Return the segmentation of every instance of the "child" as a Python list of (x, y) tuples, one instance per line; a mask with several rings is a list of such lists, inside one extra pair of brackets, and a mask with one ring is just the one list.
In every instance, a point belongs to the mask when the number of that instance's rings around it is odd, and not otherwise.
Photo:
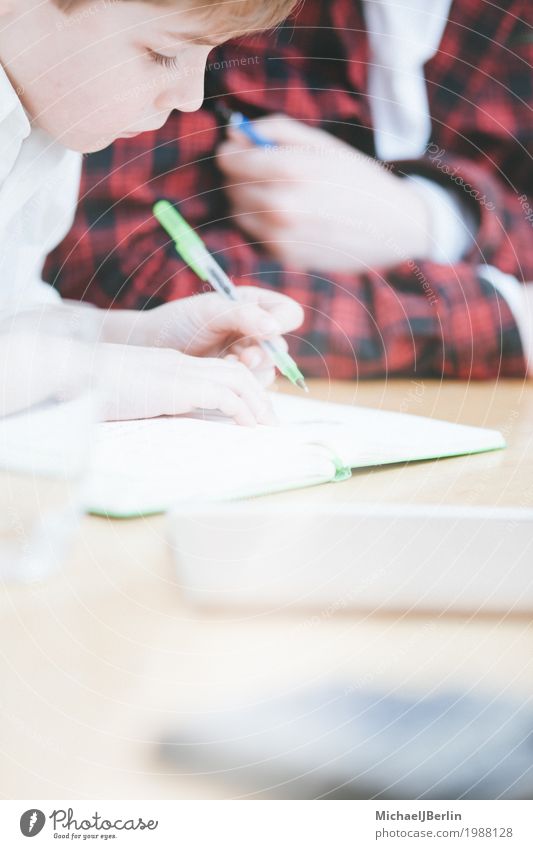
[[(229, 3), (216, 0), (144, 0), (132, 3), (123, 0), (0, 0), (0, 307), (4, 316), (58, 299), (54, 291), (39, 279), (46, 254), (60, 241), (72, 223), (79, 186), (81, 154), (102, 149), (119, 137), (129, 137), (163, 125), (173, 109), (193, 112), (203, 101), (203, 75), (207, 55), (214, 45), (245, 31), (274, 25), (287, 14), (295, 0), (238, 0)], [(164, 305), (148, 312), (101, 311), (102, 378), (107, 418), (123, 418), (183, 413), (198, 407), (220, 410), (241, 424), (271, 423), (272, 415), (264, 389), (251, 371), (268, 383), (273, 373), (255, 340), (261, 337), (277, 337), (301, 324), (301, 308), (289, 298), (250, 287), (242, 290), (242, 302), (234, 307), (214, 292)]]

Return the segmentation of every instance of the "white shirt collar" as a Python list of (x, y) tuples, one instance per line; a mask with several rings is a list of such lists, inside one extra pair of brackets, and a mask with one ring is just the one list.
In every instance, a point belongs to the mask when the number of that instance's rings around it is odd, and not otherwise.
[(20, 99), (9, 79), (3, 67), (0, 64), (0, 125), (10, 117), (15, 117), (15, 122), (11, 121), (11, 132), (15, 125), (20, 135), (20, 141), (28, 137), (31, 131), (31, 126)]
[(365, 0), (363, 6), (369, 41), (368, 95), (373, 121), (375, 145), (378, 157), (387, 160), (418, 157), (422, 155), (430, 137), (431, 124), (424, 65), (437, 51), (445, 29), (452, 0), (400, 0)]
[(438, 48), (448, 19), (452, 0), (434, 0), (430, 3), (425, 0), (365, 0), (363, 6), (373, 58), (383, 64), (394, 68), (404, 66), (421, 66), (434, 55)]

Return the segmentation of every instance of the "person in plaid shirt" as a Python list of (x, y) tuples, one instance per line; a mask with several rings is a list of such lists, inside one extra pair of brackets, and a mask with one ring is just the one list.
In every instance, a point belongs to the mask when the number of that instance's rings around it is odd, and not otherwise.
[[(270, 286), (303, 304), (307, 319), (290, 349), (307, 375), (324, 377), (429, 376), (467, 379), (525, 375), (529, 357), (529, 289), (522, 284), (533, 279), (533, 123), (531, 119), (533, 38), (529, 0), (509, 0), (505, 9), (481, 0), (408, 4), (347, 0), (307, 0), (279, 30), (218, 49), (207, 68), (205, 107), (197, 114), (175, 114), (154, 137), (122, 141), (86, 160), (80, 207), (73, 231), (47, 262), (47, 277), (66, 297), (89, 300), (102, 307), (146, 309), (202, 290), (202, 284), (179, 261), (150, 211), (155, 200), (164, 197), (174, 201), (238, 283)], [(273, 143), (268, 149), (254, 147), (240, 132), (228, 129), (222, 116), (230, 108), (257, 120), (257, 129)]]

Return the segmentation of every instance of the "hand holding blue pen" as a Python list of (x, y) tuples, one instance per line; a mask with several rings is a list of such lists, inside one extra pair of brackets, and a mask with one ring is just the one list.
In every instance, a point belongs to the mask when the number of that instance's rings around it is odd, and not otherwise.
[(274, 142), (269, 140), (257, 131), (253, 122), (241, 113), (233, 112), (229, 118), (229, 125), (241, 132), (254, 144), (259, 147), (269, 148), (274, 146)]

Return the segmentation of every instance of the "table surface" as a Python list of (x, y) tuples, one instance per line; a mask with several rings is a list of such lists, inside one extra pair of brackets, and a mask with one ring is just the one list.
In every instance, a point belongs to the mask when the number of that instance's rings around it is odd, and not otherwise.
[[(186, 607), (181, 598), (168, 545), (166, 517), (125, 521), (85, 518), (66, 566), (56, 578), (36, 587), (0, 587), (0, 797), (38, 799), (82, 798), (103, 799), (227, 798), (237, 791), (211, 778), (190, 778), (170, 773), (155, 754), (158, 741), (182, 722), (228, 705), (335, 681), (418, 695), (444, 689), (532, 698), (533, 625), (527, 618), (381, 615), (366, 616), (346, 611), (291, 614), (208, 612)], [(312, 384), (312, 397), (430, 416), (502, 430), (510, 446), (503, 452), (361, 472), (346, 483), (276, 496), (276, 500), (330, 503), (335, 500), (515, 506), (530, 507), (533, 500), (533, 387), (518, 381), (483, 384), (444, 383), (425, 381)]]

